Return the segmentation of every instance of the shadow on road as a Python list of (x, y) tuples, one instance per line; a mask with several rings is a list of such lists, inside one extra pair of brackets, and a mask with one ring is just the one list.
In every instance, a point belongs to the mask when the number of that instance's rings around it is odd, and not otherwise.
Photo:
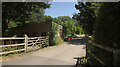
[(80, 36), (76, 38), (73, 38), (70, 42), (71, 45), (86, 45), (86, 41), (85, 37), (81, 36)]

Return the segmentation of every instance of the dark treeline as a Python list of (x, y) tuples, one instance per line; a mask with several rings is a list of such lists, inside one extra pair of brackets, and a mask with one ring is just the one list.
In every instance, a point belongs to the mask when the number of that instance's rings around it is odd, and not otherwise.
[[(104, 65), (108, 67), (110, 67), (114, 65), (114, 67), (118, 67), (120, 64), (119, 62), (120, 58), (119, 59), (120, 54), (118, 53), (118, 49), (120, 49), (120, 34), (119, 36), (120, 32), (120, 3), (118, 2), (106, 2), (102, 3), (98, 2), (99, 3), (93, 3), (87, 2), (85, 3), (81, 2), (75, 5), (76, 9), (78, 9), (80, 12), (78, 14), (74, 14), (74, 18), (78, 20), (79, 22), (79, 23), (85, 32), (86, 35), (90, 35), (93, 37), (88, 39), (91, 40), (92, 43), (88, 42), (87, 45), (87, 58), (89, 58), (88, 61), (89, 61), (88, 64), (93, 65), (91, 66), (97, 65), (101, 66)], [(111, 52), (107, 50), (104, 49), (107, 47), (112, 48), (109, 50), (113, 50), (116, 52)], [(97, 46), (94, 46), (93, 43), (97, 45), (99, 45)], [(97, 47), (99, 46), (104, 46), (102, 47), (104, 48)], [(99, 61), (100, 59), (102, 62), (102, 63)], [(88, 67), (90, 66), (85, 66)], [(91, 55), (92, 54), (94, 55)]]
[(41, 23), (43, 19), (44, 21), (44, 9), (51, 7), (49, 6), (51, 5), (43, 2), (38, 3), (32, 2), (5, 2), (3, 3), (2, 4), (2, 36), (12, 36), (18, 33), (14, 33), (18, 30), (14, 30), (13, 32), (12, 28), (22, 26), (26, 24), (26, 23), (37, 22), (39, 23), (41, 20)]
[(83, 2), (79, 2), (79, 3), (75, 5), (76, 9), (78, 9), (80, 12), (78, 14), (74, 14), (74, 17), (72, 17), (78, 20), (80, 25), (81, 25), (86, 34), (91, 35), (94, 37), (94, 40), (96, 43), (110, 45), (116, 44), (120, 44), (120, 35), (119, 37), (120, 30), (119, 32), (120, 28), (120, 18), (119, 20), (120, 16), (120, 6), (119, 2), (117, 3), (118, 2), (112, 3), (99, 3), (101, 2), (96, 3), (92, 3), (88, 2), (84, 3)]

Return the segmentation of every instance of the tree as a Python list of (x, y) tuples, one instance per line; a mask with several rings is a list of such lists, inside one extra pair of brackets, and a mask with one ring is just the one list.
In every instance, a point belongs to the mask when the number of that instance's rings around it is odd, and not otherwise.
[(66, 16), (60, 16), (58, 17), (62, 22), (69, 21), (74, 21), (70, 18), (72, 17)]
[(40, 23), (42, 21), (40, 20), (44, 18), (44, 14), (45, 12), (43, 8), (39, 8), (37, 13), (33, 11), (29, 13), (31, 14), (29, 17), (30, 22), (35, 22)]
[(59, 18), (54, 18), (53, 21), (59, 24), (63, 25), (64, 23), (65, 22), (61, 22), (63, 21)]
[(93, 29), (95, 21), (95, 14), (94, 9), (91, 8), (91, 3), (89, 2), (84, 3), (82, 2), (78, 2), (78, 6), (76, 3), (75, 8), (79, 10), (79, 13), (74, 15), (73, 18), (77, 19), (79, 21), (80, 25), (83, 29), (85, 32), (86, 33), (89, 35), (92, 35), (93, 33)]
[(107, 45), (111, 46), (109, 45), (113, 46), (113, 44), (119, 44), (115, 46), (119, 46), (120, 42), (119, 39), (120, 41), (120, 34), (119, 36), (120, 32), (119, 29), (120, 31), (120, 25), (119, 27), (120, 23), (119, 24), (120, 20), (119, 17), (120, 19), (120, 4), (116, 2), (117, 3), (103, 3), (100, 8), (98, 14), (95, 25), (95, 26), (94, 30), (95, 28), (94, 37), (96, 43), (100, 44), (104, 45), (103, 44)]
[[(76, 25), (77, 21), (76, 20), (71, 18), (72, 17), (66, 16), (59, 16), (58, 18), (61, 24), (63, 25), (63, 38), (65, 39), (69, 36), (75, 35), (73, 34), (75, 33), (77, 29), (76, 30)], [(62, 21), (60, 21), (60, 20), (61, 20)]]
[(63, 33), (62, 37), (65, 39), (69, 36), (74, 36), (77, 31), (79, 35), (80, 32), (83, 32), (80, 26), (81, 25), (79, 25), (77, 20), (72, 18), (68, 16), (59, 16), (58, 18), (54, 18), (53, 21), (59, 23), (57, 24), (61, 24), (63, 27)]
[(33, 12), (38, 13), (40, 9), (40, 8), (45, 9), (50, 7), (50, 4), (42, 2), (16, 2), (18, 3), (14, 2), (5, 2), (3, 3), (2, 4), (2, 32), (3, 36), (6, 30), (9, 26), (12, 21), (19, 22), (21, 22), (20, 25), (24, 25), (26, 22), (27, 21), (29, 20), (29, 17), (32, 13), (31, 12), (35, 13)]
[(46, 21), (52, 21), (54, 19), (50, 16), (46, 16), (46, 14), (43, 19)]

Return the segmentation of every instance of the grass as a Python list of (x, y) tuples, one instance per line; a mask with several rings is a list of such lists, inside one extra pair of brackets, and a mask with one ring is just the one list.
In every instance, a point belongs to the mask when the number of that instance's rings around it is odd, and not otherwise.
[(22, 54), (19, 54), (19, 56), (22, 56)]
[(31, 51), (26, 52), (29, 53), (31, 53)]

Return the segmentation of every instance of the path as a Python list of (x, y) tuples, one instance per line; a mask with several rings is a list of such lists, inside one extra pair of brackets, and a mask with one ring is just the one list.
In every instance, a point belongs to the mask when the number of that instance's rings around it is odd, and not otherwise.
[(40, 50), (28, 56), (25, 56), (21, 58), (5, 62), (3, 62), (3, 65), (75, 65), (76, 61), (76, 60), (72, 58), (77, 57), (84, 56), (86, 55), (85, 46), (85, 41), (83, 36), (78, 36), (78, 38), (75, 38), (72, 40), (70, 45), (64, 44), (66, 45), (60, 45), (56, 47), (44, 50)]

